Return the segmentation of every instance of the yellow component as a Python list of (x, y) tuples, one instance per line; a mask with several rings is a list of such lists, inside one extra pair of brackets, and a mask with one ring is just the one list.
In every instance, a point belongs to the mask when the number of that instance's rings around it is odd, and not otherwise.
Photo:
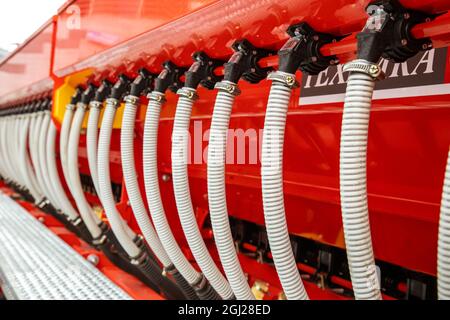
[(64, 78), (62, 83), (54, 92), (53, 100), (52, 115), (55, 120), (61, 124), (63, 119), (67, 104), (70, 102), (70, 99), (74, 92), (76, 87), (81, 84), (85, 83), (88, 77), (93, 73), (91, 69), (73, 74)]
[[(87, 79), (91, 75), (93, 71), (90, 69), (70, 75), (63, 79), (63, 84), (58, 87), (54, 92), (53, 101), (52, 115), (55, 120), (61, 124), (63, 119), (67, 104), (70, 102), (70, 99), (78, 85), (86, 83)], [(113, 124), (113, 128), (117, 129), (121, 128), (121, 124), (123, 115), (124, 108), (124, 104), (122, 104), (117, 110), (116, 116)], [(82, 128), (87, 128), (87, 121), (89, 112), (87, 112), (85, 118), (83, 122)], [(103, 114), (103, 110), (102, 110), (99, 121), (100, 126)]]
[(251, 289), (252, 292), (257, 300), (263, 300), (266, 294), (268, 293), (269, 289), (269, 284), (260, 280), (256, 280), (253, 285)]

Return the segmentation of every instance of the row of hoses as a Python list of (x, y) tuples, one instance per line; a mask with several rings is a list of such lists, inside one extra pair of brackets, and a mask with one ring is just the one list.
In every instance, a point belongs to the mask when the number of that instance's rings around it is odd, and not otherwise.
[[(87, 150), (91, 176), (111, 227), (109, 235), (116, 239), (116, 243), (135, 265), (145, 265), (144, 272), (155, 275), (148, 262), (158, 259), (167, 273), (172, 274), (176, 284), (187, 299), (254, 299), (245, 274), (239, 262), (228, 219), (225, 182), (226, 137), (234, 100), (240, 93), (237, 83), (241, 78), (255, 84), (264, 77), (268, 70), (260, 68), (256, 62), (268, 52), (262, 52), (243, 41), (232, 46), (236, 52), (226, 65), (223, 79), (217, 79), (213, 69), (221, 64), (201, 54), (194, 55), (195, 62), (186, 73), (184, 86), (178, 90), (179, 97), (175, 115), (172, 139), (172, 172), (174, 192), (179, 218), (189, 246), (201, 272), (197, 271), (184, 255), (173, 234), (166, 216), (160, 193), (157, 160), (158, 129), (160, 112), (165, 100), (165, 92), (176, 84), (181, 87), (182, 70), (168, 62), (157, 78), (143, 69), (132, 83), (122, 75), (109, 93), (106, 80), (99, 88), (89, 87), (72, 101), (67, 108), (61, 130), (60, 149), (64, 176), (79, 210), (69, 209), (70, 203), (55, 193), (43, 192), (47, 198), (62, 211), (76, 219), (79, 213), (92, 238), (99, 241), (105, 234), (105, 227), (94, 214), (82, 191), (77, 162), (80, 131), (86, 110), (90, 109), (87, 130)], [(371, 240), (366, 187), (366, 154), (369, 119), (374, 83), (381, 73), (377, 64), (383, 50), (376, 54), (364, 49), (358, 59), (345, 66), (345, 70), (350, 72), (344, 106), (341, 137), (340, 170), (340, 185), (342, 214), (348, 261), (355, 299), (381, 299)], [(297, 69), (314, 74), (326, 68), (330, 62), (304, 65), (310, 58), (311, 49), (322, 41), (321, 36), (302, 25), (283, 48), (279, 52), (279, 69), (267, 77), (273, 81), (268, 100), (264, 126), (261, 169), (264, 217), (273, 260), (284, 292), (288, 299), (308, 299), (291, 247), (284, 206), (283, 185), (283, 146), (287, 112), (292, 92), (296, 86), (295, 73)], [(190, 195), (187, 170), (188, 134), (192, 109), (197, 98), (197, 88), (200, 84), (209, 89), (218, 88), (212, 117), (208, 153), (207, 179), (210, 216), (216, 245), (225, 276), (220, 271), (210, 255), (197, 224)], [(131, 206), (144, 238), (150, 248), (150, 253), (122, 218), (114, 202), (111, 187), (109, 157), (114, 118), (123, 98), (125, 102), (121, 134), (121, 151), (124, 180)], [(440, 221), (438, 252), (438, 286), (439, 298), (450, 298), (449, 242), (450, 236), (450, 159), (445, 178)], [(40, 172), (43, 165), (39, 160), (39, 152), (29, 150), (36, 173), (31, 179), (27, 159), (17, 162), (2, 158), (1, 175), (19, 181), (39, 200), (39, 192), (56, 189)], [(144, 129), (143, 164), (145, 193), (149, 211), (148, 213), (139, 186), (134, 156), (134, 128), (141, 95), (150, 89)], [(3, 134), (24, 134), (18, 122), (1, 119), (2, 141), (2, 155), (24, 155), (20, 144), (12, 150)], [(40, 121), (30, 122), (30, 131), (40, 127), (51, 127), (43, 114)], [(18, 179), (12, 165), (28, 167), (19, 171), (24, 174)], [(105, 101), (105, 108), (98, 136), (100, 111)], [(54, 145), (47, 143), (47, 148), (50, 152)], [(36, 146), (47, 140), (43, 136)], [(161, 287), (163, 280), (158, 280), (156, 285)]]

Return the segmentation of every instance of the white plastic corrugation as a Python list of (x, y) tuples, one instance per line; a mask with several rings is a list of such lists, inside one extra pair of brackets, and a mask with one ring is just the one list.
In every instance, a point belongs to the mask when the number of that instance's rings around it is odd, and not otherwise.
[(163, 93), (152, 92), (148, 104), (144, 128), (143, 155), (144, 178), (147, 200), (154, 225), (157, 233), (164, 248), (177, 269), (190, 285), (201, 282), (202, 275), (193, 268), (182, 252), (171, 230), (166, 216), (161, 198), (157, 161), (157, 142), (160, 112), (164, 95)]
[[(285, 211), (283, 185), (283, 150), (287, 113), (292, 89), (284, 84), (273, 80), (268, 101), (264, 125), (261, 165), (262, 189), (265, 223), (270, 247), (276, 269), (286, 297), (290, 300), (306, 300), (308, 297), (301, 278), (293, 252), (289, 234)], [(295, 75), (291, 74), (290, 76), (295, 79)]]
[(80, 135), (82, 124), (84, 119), (86, 106), (79, 104), (75, 113), (69, 135), (68, 150), (68, 171), (71, 187), (71, 191), (77, 205), (80, 214), (87, 228), (94, 239), (98, 238), (102, 232), (99, 226), (100, 222), (101, 222), (97, 215), (95, 215), (91, 207), (87, 201), (82, 188), (78, 164), (78, 152)]
[[(252, 300), (255, 298), (250, 288), (237, 256), (229, 222), (226, 199), (225, 174), (226, 139), (228, 131), (230, 118), (235, 95), (219, 89), (215, 102), (211, 124), (208, 151), (207, 176), (208, 196), (211, 222), (214, 234), (214, 237), (225, 274), (235, 295), (238, 300)], [(236, 84), (226, 82), (227, 85), (236, 86)]]
[(354, 294), (356, 299), (373, 300), (380, 300), (381, 296), (374, 258), (371, 236), (368, 207), (367, 194), (366, 164), (368, 132), (371, 104), (375, 80), (369, 74), (361, 72), (351, 72), (348, 79), (344, 107), (341, 132), (340, 153), (340, 188), (341, 208), (347, 256)]
[(132, 209), (137, 222), (144, 238), (157, 257), (165, 267), (171, 266), (172, 262), (164, 249), (156, 233), (144, 204), (143, 199), (139, 187), (137, 174), (135, 165), (134, 150), (135, 121), (139, 98), (134, 96), (129, 96), (125, 98), (125, 108), (122, 120), (121, 137), (121, 153), (122, 167), (125, 184)]
[(86, 146), (88, 161), (89, 168), (94, 187), (98, 196), (100, 193), (98, 183), (97, 152), (98, 142), (98, 130), (100, 111), (101, 111), (99, 103), (91, 103), (89, 112), (87, 128), (86, 137)]
[[(174, 192), (179, 216), (183, 230), (191, 250), (197, 263), (205, 276), (219, 295), (224, 299), (230, 300), (235, 297), (228, 282), (216, 265), (211, 256), (201, 235), (193, 209), (189, 186), (187, 166), (189, 144), (188, 143), (190, 119), (194, 100), (180, 95), (177, 105), (174, 122), (172, 137), (172, 172)], [(180, 90), (192, 92), (195, 97), (196, 90), (188, 88), (184, 88)]]
[(63, 212), (72, 220), (74, 220), (78, 217), (78, 213), (72, 205), (65, 192), (61, 182), (59, 174), (57, 170), (55, 145), (56, 143), (56, 129), (55, 124), (51, 121), (48, 134), (47, 141), (47, 156), (46, 158), (48, 166), (49, 172), (49, 177), (52, 184), (55, 195), (58, 199), (62, 207)]
[(97, 166), (98, 164), (99, 184), (100, 198), (112, 230), (120, 244), (130, 257), (135, 257), (139, 255), (141, 251), (132, 238), (137, 237), (122, 218), (116, 207), (112, 191), (110, 175), (110, 149), (113, 124), (117, 108), (119, 104), (118, 100), (111, 98), (107, 100), (99, 136)]
[(48, 131), (51, 120), (51, 116), (49, 111), (44, 111), (43, 116), (43, 120), (40, 131), (39, 135), (38, 154), (39, 159), (40, 169), (42, 173), (43, 183), (45, 184), (45, 188), (47, 192), (46, 196), (51, 202), (54, 207), (59, 210), (63, 212), (63, 209), (57, 198), (55, 193), (52, 187), (52, 184), (49, 178), (49, 173), (47, 167), (46, 153), (47, 145), (47, 139)]
[(443, 187), (440, 211), (439, 229), (438, 238), (438, 251), (437, 268), (438, 290), (438, 299), (443, 300), (450, 300), (450, 150), (449, 150)]

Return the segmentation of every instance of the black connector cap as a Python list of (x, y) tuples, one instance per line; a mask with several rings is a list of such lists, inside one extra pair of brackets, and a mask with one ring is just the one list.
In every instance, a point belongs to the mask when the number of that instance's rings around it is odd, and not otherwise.
[(211, 58), (202, 51), (198, 51), (193, 54), (193, 58), (194, 62), (189, 69), (185, 74), (185, 87), (195, 89), (200, 85), (210, 90), (214, 89), (215, 83), (221, 81), (223, 78), (223, 76), (219, 76), (214, 73), (214, 70), (218, 67), (223, 65), (226, 62), (221, 60)]
[(110, 98), (112, 98), (116, 99), (120, 101), (126, 94), (129, 88), (130, 82), (130, 80), (126, 75), (122, 74), (120, 75), (119, 75), (118, 79), (112, 88)]
[(77, 105), (76, 104), (81, 101), (81, 97), (83, 90), (83, 88), (79, 86), (79, 87), (76, 88), (74, 93), (71, 98), (71, 102), (69, 102), (73, 105)]
[(366, 10), (369, 15), (369, 17), (364, 28), (357, 36), (358, 58), (366, 60), (373, 63), (377, 63), (381, 57), (391, 59), (396, 62), (403, 62), (416, 54), (420, 51), (429, 49), (433, 46), (429, 39), (416, 39), (411, 35), (410, 31), (414, 25), (436, 18), (436, 15), (430, 15), (417, 11), (404, 8), (398, 0), (379, 0), (371, 3)]
[(336, 57), (326, 57), (321, 54), (320, 49), (323, 45), (331, 42), (336, 39), (331, 35), (317, 32), (306, 23), (302, 23), (292, 25), (288, 28), (287, 32), (291, 37), (278, 52), (279, 60), (279, 66), (278, 70), (284, 72), (294, 74), (298, 69), (306, 73), (314, 75), (326, 69), (331, 64), (336, 61)]
[(93, 98), (96, 92), (97, 87), (93, 84), (91, 84), (93, 83), (89, 84), (82, 94), (81, 101), (83, 104), (88, 105), (89, 103)]
[(93, 99), (93, 101), (99, 102), (103, 102), (109, 95), (110, 94), (112, 85), (111, 82), (105, 79), (102, 82), (98, 89), (96, 90), (95, 95)]
[(271, 67), (265, 68), (261, 68), (258, 63), (260, 59), (272, 55), (272, 51), (255, 47), (247, 39), (242, 39), (233, 43), (232, 47), (235, 52), (231, 57), (228, 62), (224, 64), (225, 71), (224, 74), (224, 80), (229, 81), (237, 84), (240, 78), (241, 78), (251, 83), (257, 83), (264, 79), (272, 69)]
[(130, 95), (132, 95), (138, 97), (142, 95), (144, 95), (149, 92), (153, 89), (153, 82), (157, 75), (151, 73), (147, 69), (143, 68), (142, 68), (138, 71), (138, 75), (131, 84), (130, 87)]
[(186, 70), (186, 68), (179, 67), (170, 61), (163, 62), (163, 69), (155, 80), (154, 91), (159, 92), (164, 94), (168, 88), (172, 91), (176, 93), (178, 89), (183, 88), (183, 83), (180, 78)]

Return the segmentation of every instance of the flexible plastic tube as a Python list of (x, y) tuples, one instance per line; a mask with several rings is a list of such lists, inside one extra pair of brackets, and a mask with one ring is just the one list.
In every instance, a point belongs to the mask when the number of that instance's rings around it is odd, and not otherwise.
[(132, 209), (137, 222), (144, 238), (157, 257), (165, 267), (171, 266), (172, 262), (164, 249), (153, 227), (143, 201), (140, 191), (137, 178), (134, 155), (134, 140), (135, 118), (136, 117), (138, 97), (128, 96), (125, 100), (125, 108), (122, 120), (121, 137), (121, 153), (122, 167), (125, 184)]
[(60, 157), (61, 165), (63, 172), (63, 176), (70, 191), (72, 188), (70, 184), (70, 181), (68, 169), (68, 161), (67, 157), (68, 153), (68, 140), (69, 136), (75, 108), (75, 106), (71, 104), (67, 104), (66, 108), (61, 126), (60, 133)]
[(30, 124), (30, 119), (29, 115), (26, 115), (22, 124), (22, 128), (20, 138), (20, 150), (19, 159), (23, 173), (29, 190), (35, 200), (35, 204), (41, 202), (43, 197), (37, 188), (34, 180), (33, 174), (31, 171), (31, 165), (30, 161), (28, 157), (27, 146), (28, 138), (28, 132)]
[[(189, 186), (187, 167), (187, 155), (190, 118), (194, 101), (184, 96), (180, 96), (178, 102), (175, 115), (172, 139), (172, 174), (174, 191), (178, 212), (183, 230), (191, 250), (201, 270), (212, 286), (223, 299), (233, 299), (234, 295), (228, 282), (217, 267), (210, 254), (201, 235), (193, 210)], [(184, 88), (184, 90), (191, 90), (195, 93), (193, 89)]]
[(151, 216), (157, 233), (164, 248), (175, 266), (190, 285), (201, 283), (202, 275), (195, 270), (183, 254), (175, 239), (171, 230), (165, 214), (161, 198), (158, 175), (157, 160), (157, 141), (160, 111), (164, 94), (153, 92), (149, 100), (144, 129), (143, 155), (144, 178), (147, 200)]
[(72, 123), (69, 136), (68, 149), (68, 173), (71, 187), (71, 191), (76, 203), (81, 216), (90, 233), (94, 239), (99, 238), (102, 232), (99, 226), (101, 221), (93, 212), (92, 208), (87, 201), (83, 192), (78, 165), (78, 153), (80, 133), (85, 113), (85, 106), (80, 103), (77, 107)]
[(103, 117), (99, 138), (98, 151), (98, 158), (97, 163), (98, 167), (100, 199), (104, 208), (106, 215), (111, 226), (111, 228), (120, 244), (130, 257), (134, 258), (140, 254), (140, 250), (129, 235), (133, 233), (126, 223), (122, 219), (116, 208), (111, 186), (109, 160), (110, 162), (110, 148), (113, 123), (115, 115), (119, 102), (115, 99), (108, 99)]
[(50, 112), (44, 110), (43, 121), (41, 126), (41, 130), (39, 138), (38, 151), (38, 155), (39, 159), (40, 169), (42, 173), (43, 183), (45, 184), (45, 188), (47, 192), (46, 196), (51, 202), (54, 207), (64, 213), (61, 205), (56, 197), (52, 187), (52, 185), (49, 179), (49, 173), (47, 169), (46, 151), (47, 145), (47, 138), (49, 126), (51, 119)]
[(55, 194), (58, 198), (63, 210), (70, 220), (74, 220), (78, 217), (78, 213), (72, 205), (65, 192), (61, 183), (60, 177), (57, 168), (55, 153), (56, 153), (55, 147), (56, 137), (56, 129), (55, 124), (51, 121), (48, 134), (47, 141), (47, 155), (46, 159), (48, 164), (49, 174), (50, 179), (52, 183)]
[(35, 113), (31, 115), (30, 123), (30, 127), (28, 135), (29, 152), (33, 170), (37, 185), (38, 189), (43, 196), (46, 197), (45, 189), (42, 185), (42, 181), (41, 174), (39, 168), (38, 158), (36, 154), (37, 144), (36, 146), (38, 135), (38, 130), (37, 130), (40, 125), (41, 121), (40, 113)]
[(216, 244), (225, 274), (235, 295), (238, 300), (252, 300), (254, 298), (240, 264), (236, 253), (229, 222), (226, 200), (225, 179), (225, 167), (226, 139), (228, 130), (231, 111), (235, 96), (231, 93), (219, 89), (216, 99), (211, 123), (208, 153), (207, 178), (210, 216)]
[(98, 196), (100, 194), (99, 189), (98, 183), (97, 162), (97, 151), (98, 143), (97, 145), (98, 133), (98, 126), (100, 111), (101, 103), (91, 103), (89, 112), (87, 128), (86, 137), (88, 163), (91, 175), (95, 190)]
[[(261, 163), (262, 189), (265, 223), (270, 247), (276, 269), (286, 297), (290, 300), (304, 300), (308, 299), (293, 253), (287, 225), (284, 203), (283, 182), (283, 150), (287, 111), (292, 89), (277, 81), (273, 81), (268, 101), (264, 125)], [(295, 78), (295, 74), (290, 76)]]
[(367, 198), (366, 179), (366, 158), (368, 131), (371, 103), (374, 86), (374, 80), (370, 75), (360, 72), (351, 72), (348, 79), (344, 107), (341, 133), (340, 152), (340, 193), (343, 224), (347, 255), (354, 294), (356, 299), (381, 299), (372, 246)]
[(438, 242), (437, 278), (438, 284), (438, 300), (450, 300), (450, 150), (448, 156), (443, 187), (440, 211)]

